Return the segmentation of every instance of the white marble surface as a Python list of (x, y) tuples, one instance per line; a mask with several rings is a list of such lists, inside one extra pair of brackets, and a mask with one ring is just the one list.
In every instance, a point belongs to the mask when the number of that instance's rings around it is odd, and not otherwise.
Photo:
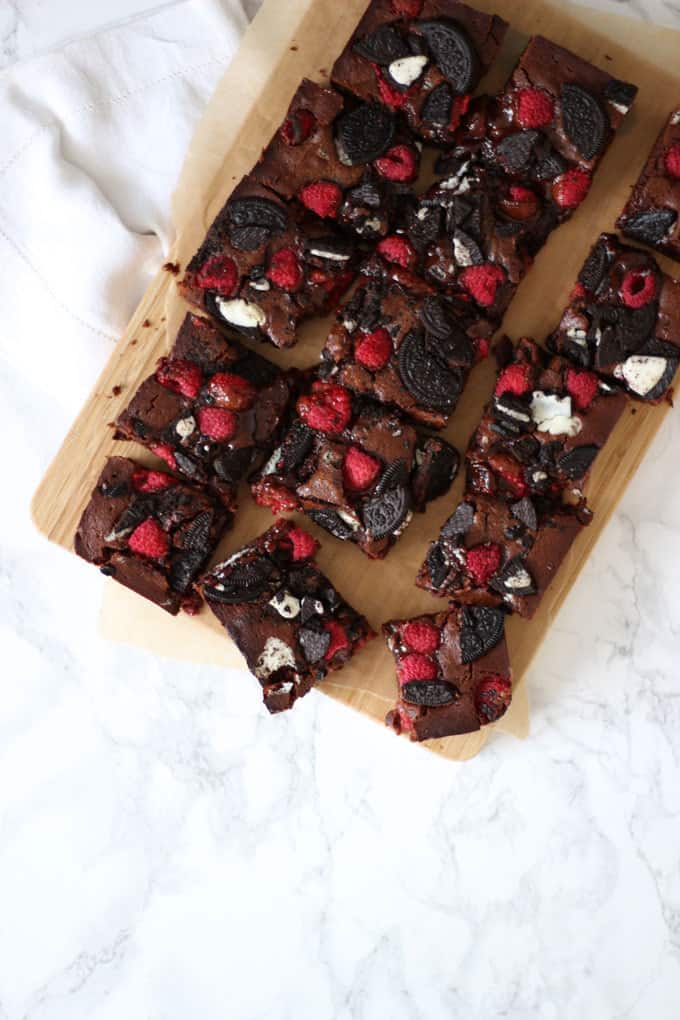
[[(534, 733), (525, 744), (501, 736), (476, 760), (461, 766), (439, 761), (313, 693), (286, 718), (266, 719), (252, 684), (218, 670), (189, 668), (101, 642), (96, 632), (100, 576), (37, 537), (27, 520), (29, 496), (107, 352), (107, 338), (93, 336), (63, 363), (50, 352), (50, 322), (65, 343), (66, 322), (29, 286), (4, 247), (0, 308), (18, 297), (36, 318), (35, 349), (6, 326), (0, 332), (0, 396), (10, 428), (4, 451), (6, 483), (0, 507), (0, 647), (3, 661), (0, 718), (0, 1020), (327, 1020), (447, 1020), (678, 1019), (680, 1007), (680, 415), (672, 413), (551, 633), (529, 678)], [(0, 49), (6, 66), (148, 8), (148, 1), (0, 0)], [(631, 1), (614, 5), (671, 17), (673, 4)], [(0, 244), (10, 240), (0, 219)]]

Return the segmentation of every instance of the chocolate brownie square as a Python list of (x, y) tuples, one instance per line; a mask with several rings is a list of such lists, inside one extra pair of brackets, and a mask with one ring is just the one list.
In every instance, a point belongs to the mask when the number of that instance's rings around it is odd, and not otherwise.
[(279, 520), (273, 527), (211, 570), (198, 586), (210, 608), (242, 653), (250, 670), (262, 685), (264, 704), (271, 713), (288, 709), (331, 671), (339, 669), (374, 635), (366, 619), (349, 605), (317, 567), (314, 558), (318, 544), (309, 534), (290, 521)]
[(660, 133), (628, 201), (616, 224), (626, 237), (648, 245), (680, 262), (680, 108), (673, 111)]
[(395, 659), (399, 696), (396, 706), (386, 717), (387, 725), (417, 741), (476, 732), (481, 726), (500, 720), (512, 699), (512, 677), (504, 635), (505, 612), (495, 607), (452, 605), (450, 609), (439, 613), (388, 622), (382, 628), (387, 644)]
[(399, 408), (415, 421), (437, 429), (446, 425), (468, 378), (471, 367), (487, 350), (493, 327), (475, 313), (464, 300), (424, 293), (417, 296), (386, 276), (381, 279), (363, 278), (351, 297), (339, 311), (337, 324), (331, 330), (322, 354), (322, 376), (346, 387), (356, 394), (373, 398), (384, 404)]
[(441, 528), (439, 537), (430, 547), (416, 581), (418, 586), (435, 594), (467, 604), (507, 607), (525, 617), (533, 616), (544, 593), (583, 527), (575, 510), (536, 503), (527, 496), (513, 503), (481, 496), (468, 495)]
[(673, 381), (680, 359), (680, 282), (664, 273), (653, 256), (645, 251), (622, 244), (614, 234), (602, 234), (592, 249), (581, 271), (559, 326), (547, 341), (551, 348), (584, 368), (591, 369), (625, 388), (631, 395), (656, 404), (665, 398)]
[(403, 115), (412, 129), (424, 139), (438, 143), (450, 141), (472, 93), (497, 56), (508, 26), (501, 18), (482, 13), (456, 0), (371, 0), (365, 13), (346, 47), (332, 69), (331, 77), (334, 84), (366, 100), (377, 100)]
[(100, 567), (101, 571), (176, 616), (181, 608), (191, 613), (196, 613), (202, 604), (191, 586), (214, 551), (224, 531), (231, 524), (232, 515), (215, 497), (203, 490), (179, 481), (165, 472), (147, 469), (127, 458), (114, 457), (108, 459), (79, 523), (75, 538), (75, 551), (79, 556)]
[(192, 482), (210, 485), (227, 506), (234, 507), (238, 482), (269, 454), (279, 436), (283, 419), (294, 389), (295, 373), (284, 373), (275, 365), (220, 331), (210, 320), (189, 313), (185, 318), (169, 355), (161, 359), (154, 374), (144, 381), (116, 422), (116, 438), (140, 442), (167, 463), (169, 467)]
[(289, 347), (297, 342), (297, 324), (306, 318), (327, 314), (354, 279), (356, 254), (354, 240), (340, 234), (334, 224), (319, 219), (297, 202), (286, 202), (250, 175), (242, 180), (215, 219), (203, 243), (191, 260), (178, 288), (189, 303), (207, 312), (219, 323), (228, 325), (252, 339), (267, 340), (277, 347)]
[(408, 525), (414, 511), (423, 510), (426, 503), (447, 491), (460, 463), (456, 450), (439, 437), (423, 437), (398, 412), (354, 395), (344, 386), (316, 378), (297, 402), (297, 415), (267, 464), (253, 479), (252, 490), (256, 503), (270, 507), (274, 513), (291, 510), (302, 511), (337, 538), (354, 542), (371, 558), (383, 558)]

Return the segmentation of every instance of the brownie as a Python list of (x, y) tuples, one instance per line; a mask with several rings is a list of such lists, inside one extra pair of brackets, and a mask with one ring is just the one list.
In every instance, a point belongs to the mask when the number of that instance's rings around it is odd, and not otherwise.
[(591, 369), (620, 384), (634, 396), (653, 403), (663, 400), (669, 391), (680, 359), (680, 283), (663, 272), (654, 257), (645, 251), (622, 244), (614, 234), (602, 234), (592, 249), (582, 268), (558, 327), (548, 340), (550, 348), (585, 368)]
[(408, 734), (412, 740), (423, 740), (475, 732), (482, 726), (501, 719), (512, 698), (512, 678), (504, 635), (505, 612), (495, 607), (452, 605), (448, 610), (404, 620), (392, 620), (381, 627), (387, 644), (395, 659), (399, 695), (396, 707), (386, 716), (386, 723), (398, 733)]
[(374, 636), (366, 619), (349, 605), (316, 566), (314, 558), (318, 544), (308, 533), (290, 521), (280, 520), (266, 532), (214, 568), (197, 585), (210, 608), (242, 653), (250, 670), (262, 685), (264, 703), (271, 714), (287, 709), (332, 671), (341, 668), (364, 643)]
[(456, 473), (459, 460), (457, 452), (441, 438), (422, 436), (396, 411), (351, 394), (348, 388), (316, 378), (297, 402), (297, 415), (265, 467), (253, 478), (252, 491), (257, 503), (270, 507), (274, 513), (291, 510), (302, 511), (337, 538), (354, 542), (371, 558), (383, 558), (411, 520), (413, 511), (423, 510), (426, 503), (447, 491)]
[(200, 600), (192, 588), (193, 583), (206, 564), (226, 528), (231, 524), (232, 514), (213, 496), (204, 490), (181, 482), (164, 472), (146, 469), (129, 458), (113, 457), (108, 459), (80, 520), (75, 537), (75, 550), (78, 555), (101, 568), (102, 572), (174, 615), (182, 608), (193, 614), (200, 608)]
[(503, 605), (525, 617), (533, 616), (543, 595), (583, 526), (577, 513), (570, 508), (534, 503), (527, 495), (514, 503), (470, 494), (459, 505), (443, 526), (437, 540), (431, 544), (416, 581), (418, 586), (435, 594), (467, 604), (498, 606)]
[(616, 224), (625, 236), (648, 245), (680, 262), (680, 108), (673, 111), (660, 133), (628, 201)]
[(193, 482), (210, 485), (227, 506), (234, 507), (238, 482), (269, 454), (278, 438), (283, 418), (294, 388), (295, 373), (285, 373), (265, 358), (248, 350), (236, 340), (227, 336), (207, 319), (189, 313), (185, 318), (169, 355), (161, 359), (154, 374), (144, 381), (116, 422), (116, 438), (137, 441), (165, 460), (169, 467)]
[(563, 502), (566, 489), (581, 489), (597, 456), (628, 404), (628, 398), (621, 390), (602, 381), (592, 372), (582, 369), (563, 358), (543, 351), (531, 339), (523, 338), (514, 349), (508, 340), (500, 346), (502, 367), (497, 378), (494, 393), (470, 442), (466, 456), (468, 492), (514, 500), (527, 496)]
[(388, 233), (395, 197), (415, 180), (419, 172), (420, 150), (409, 134), (390, 111), (380, 104), (346, 99), (338, 92), (304, 79), (294, 96), (281, 128), (274, 135), (252, 172), (253, 179), (273, 190), (286, 200), (295, 199), (324, 220), (336, 221), (368, 241)]
[(466, 301), (423, 293), (417, 295), (386, 277), (360, 279), (360, 285), (338, 313), (337, 323), (330, 332), (322, 356), (321, 374), (359, 394), (399, 408), (415, 421), (436, 428), (445, 426), (467, 381), (472, 364), (487, 350), (493, 327), (475, 313)]
[(437, 143), (449, 142), (472, 93), (497, 56), (508, 26), (501, 18), (482, 13), (456, 0), (371, 0), (365, 13), (346, 47), (332, 69), (331, 78), (334, 84), (366, 100), (377, 100), (404, 116), (412, 129), (425, 139)]
[(296, 344), (298, 323), (308, 317), (325, 315), (353, 281), (356, 256), (354, 240), (340, 234), (334, 223), (322, 220), (295, 201), (287, 202), (249, 175), (241, 181), (215, 219), (203, 243), (191, 260), (179, 285), (180, 291), (189, 303), (207, 312), (219, 323), (228, 325), (252, 339), (267, 340), (277, 347), (288, 347)]

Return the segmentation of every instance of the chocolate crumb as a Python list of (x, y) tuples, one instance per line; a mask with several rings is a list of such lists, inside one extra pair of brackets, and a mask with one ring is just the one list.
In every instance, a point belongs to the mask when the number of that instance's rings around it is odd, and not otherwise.
[(299, 48), (298, 45), (294, 44), (290, 46), (290, 50), (293, 51), (298, 51)]
[(112, 395), (115, 397), (119, 396), (122, 392), (122, 386), (118, 385), (115, 385), (112, 389)]
[(162, 268), (176, 277), (180, 271), (180, 267), (178, 263), (170, 262), (166, 262)]
[(138, 342), (137, 338), (133, 338), (130, 342), (130, 345), (133, 346), (137, 344)]
[(142, 326), (144, 328), (148, 328), (152, 325), (151, 321), (147, 318), (143, 321)]

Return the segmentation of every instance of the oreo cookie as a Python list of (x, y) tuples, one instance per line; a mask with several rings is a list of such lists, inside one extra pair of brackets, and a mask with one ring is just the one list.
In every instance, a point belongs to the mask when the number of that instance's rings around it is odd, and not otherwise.
[(360, 56), (372, 63), (383, 66), (387, 66), (394, 61), (408, 56), (411, 52), (405, 41), (392, 25), (384, 24), (374, 31), (356, 41), (352, 46), (352, 50)]
[(404, 338), (399, 349), (399, 373), (405, 387), (421, 405), (443, 411), (451, 411), (461, 391), (463, 383), (462, 375), (442, 364), (427, 342), (427, 337), (419, 330), (412, 330)]
[(256, 196), (236, 199), (227, 203), (226, 212), (227, 227), (231, 244), (240, 251), (253, 251), (267, 243), (271, 237), (283, 231), (286, 227), (287, 219), (285, 211), (274, 201)]
[(454, 701), (458, 694), (454, 685), (446, 681), (418, 680), (411, 680), (401, 686), (401, 698), (408, 703), (419, 706), (435, 708), (444, 706)]
[(255, 601), (267, 588), (275, 572), (274, 564), (266, 558), (259, 558), (246, 563), (235, 562), (217, 581), (204, 587), (204, 594), (208, 600), (220, 603), (230, 604)]
[(386, 107), (377, 103), (366, 102), (341, 117), (338, 121), (336, 143), (340, 160), (346, 165), (353, 166), (371, 162), (380, 157), (392, 143), (396, 130), (394, 117)]
[(377, 495), (365, 503), (362, 509), (362, 515), (365, 528), (374, 541), (396, 533), (406, 519), (411, 509), (411, 500), (407, 489), (400, 484)]
[(651, 208), (643, 211), (625, 219), (624, 226), (624, 232), (629, 236), (645, 244), (654, 245), (664, 240), (672, 230), (677, 220), (677, 214), (675, 210), (667, 208)]
[(483, 606), (469, 606), (462, 610), (460, 641), (461, 660), (462, 664), (468, 664), (485, 655), (502, 640), (504, 632), (505, 614), (501, 609)]
[(471, 42), (463, 29), (452, 20), (442, 18), (417, 22), (417, 31), (425, 38), (434, 61), (441, 72), (451, 85), (456, 94), (461, 95), (468, 93), (475, 87), (479, 76), (480, 65), (478, 56)]
[(609, 121), (597, 98), (582, 86), (572, 83), (568, 83), (563, 86), (561, 93), (562, 119), (565, 132), (582, 157), (587, 160), (594, 159), (603, 149), (609, 129)]

